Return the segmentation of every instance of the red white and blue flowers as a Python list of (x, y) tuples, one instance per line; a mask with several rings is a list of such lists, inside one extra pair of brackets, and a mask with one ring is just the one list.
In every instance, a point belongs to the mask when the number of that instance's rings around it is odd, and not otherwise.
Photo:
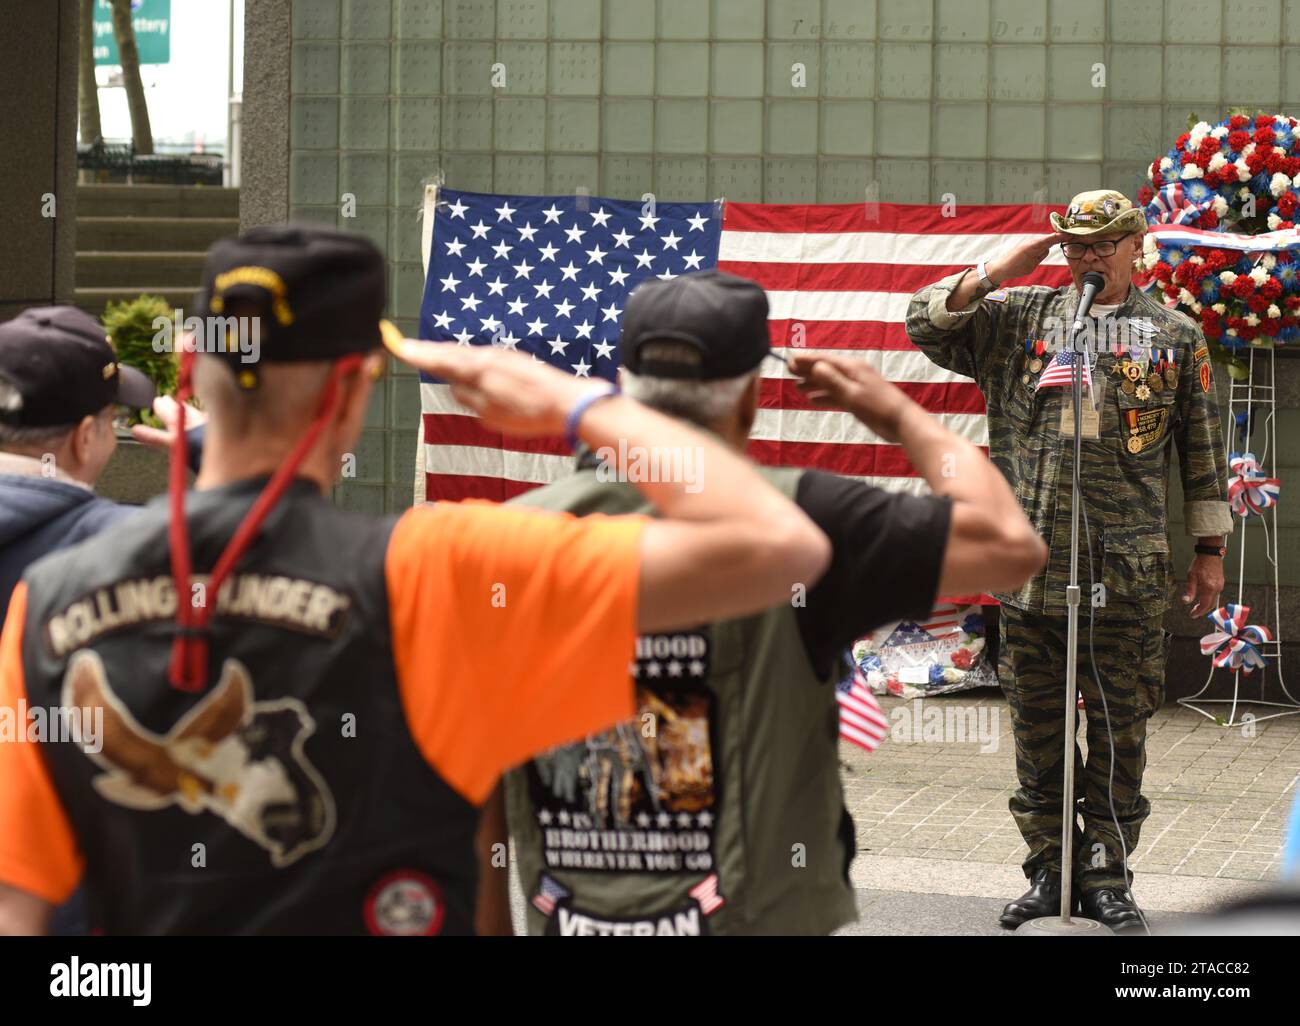
[(1253, 118), (1237, 113), (1214, 126), (1200, 121), (1178, 138), (1172, 150), (1152, 163), (1147, 174), (1151, 184), (1140, 189), (1137, 200), (1144, 206), (1149, 227), (1140, 264), (1146, 275), (1145, 287), (1159, 287), (1167, 302), (1198, 320), (1208, 340), (1232, 351), (1249, 345), (1300, 339), (1300, 235), (1294, 225), (1300, 205), (1300, 137), (1296, 119), (1281, 115), (1260, 115)]

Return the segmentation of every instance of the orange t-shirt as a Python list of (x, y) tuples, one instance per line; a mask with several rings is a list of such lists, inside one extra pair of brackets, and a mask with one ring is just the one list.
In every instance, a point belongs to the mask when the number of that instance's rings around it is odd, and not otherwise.
[(483, 802), (502, 771), (552, 746), (604, 728), (633, 715), (635, 707), (630, 667), (635, 651), (642, 517), (582, 517), (474, 502), (415, 507), (399, 520), (388, 546), (386, 566), (394, 658), (407, 722), (424, 756), (448, 783), (474, 804)]
[[(634, 687), (629, 673), (637, 634), (641, 517), (569, 516), (470, 502), (415, 507), (399, 519), (390, 537), (384, 566), (394, 667), (408, 728), (429, 765), (472, 804), (482, 803), (503, 771), (548, 748), (602, 729), (634, 715)], [(65, 900), (77, 886), (84, 865), (71, 827), (37, 743), (0, 743), (0, 881), (56, 904)], [(13, 594), (0, 643), (0, 716), (11, 716), (25, 736), (26, 722), (17, 715), (26, 692), (21, 650), (26, 616), (27, 588), (21, 583)]]

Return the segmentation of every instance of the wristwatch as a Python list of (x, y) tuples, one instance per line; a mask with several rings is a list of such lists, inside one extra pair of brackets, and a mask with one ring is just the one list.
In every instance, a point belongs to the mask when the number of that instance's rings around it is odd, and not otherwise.
[(1195, 554), (1217, 556), (1221, 558), (1225, 557), (1227, 551), (1226, 546), (1215, 546), (1196, 543), (1194, 547)]
[(976, 267), (976, 271), (979, 281), (979, 285), (983, 295), (993, 291), (999, 286), (989, 277), (987, 273), (985, 261), (981, 260)]

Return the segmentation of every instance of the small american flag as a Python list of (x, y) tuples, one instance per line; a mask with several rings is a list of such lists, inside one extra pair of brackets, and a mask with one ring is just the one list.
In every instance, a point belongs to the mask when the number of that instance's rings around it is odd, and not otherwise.
[(532, 898), (532, 904), (545, 915), (549, 917), (554, 913), (557, 902), (569, 896), (570, 892), (547, 875), (543, 875), (540, 881), (538, 893)]
[(840, 707), (840, 737), (863, 748), (868, 752), (873, 752), (889, 731), (888, 722), (875, 696), (858, 666), (851, 659), (847, 659), (852, 668), (850, 674), (837, 685), (836, 697)]
[[(1062, 350), (1057, 352), (1054, 358), (1038, 379), (1035, 391), (1048, 387), (1070, 387), (1073, 379), (1073, 368), (1078, 355), (1072, 351)], [(1085, 359), (1082, 377), (1082, 388), (1085, 393), (1091, 394), (1090, 370)]]
[(705, 917), (710, 915), (724, 904), (725, 900), (718, 892), (719, 881), (715, 872), (707, 877), (688, 892), (698, 903)]

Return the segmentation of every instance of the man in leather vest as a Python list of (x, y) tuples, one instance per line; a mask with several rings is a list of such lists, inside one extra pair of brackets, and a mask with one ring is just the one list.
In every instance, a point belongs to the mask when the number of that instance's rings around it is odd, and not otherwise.
[[(1005, 482), (977, 448), (952, 433), (863, 361), (818, 354), (797, 354), (790, 366), (810, 399), (848, 412), (885, 442), (899, 442), (933, 492), (926, 496), (887, 492), (862, 482), (815, 471), (765, 470), (764, 474), (826, 531), (834, 546), (831, 566), (817, 586), (746, 618), (702, 620), (687, 630), (641, 633), (632, 670), (638, 686), (638, 714), (617, 727), (547, 752), (507, 776), (505, 802), (527, 906), (528, 932), (573, 935), (825, 934), (857, 917), (848, 871), (856, 843), (839, 782), (837, 681), (845, 675), (844, 652), (852, 641), (890, 619), (927, 616), (937, 595), (1015, 586), (1033, 574), (1046, 554)], [(648, 279), (629, 298), (620, 335), (623, 391), (651, 406), (707, 429), (743, 453), (760, 406), (760, 364), (770, 355), (767, 297), (758, 284), (711, 270), (667, 280)], [(583, 515), (646, 512), (646, 504), (606, 450), (584, 452), (572, 477), (522, 495), (516, 502)], [(690, 477), (690, 454), (648, 453), (640, 466)], [(496, 872), (490, 920), (501, 933), (509, 930), (505, 872)]]
[[(181, 355), (180, 411), (192, 383), (210, 414), (197, 488), (184, 493), (185, 419), (173, 448), (172, 492), (127, 523), (32, 566), (14, 593), (0, 646), (0, 933), (40, 933), (54, 906), (84, 880), (91, 928), (110, 933), (467, 933), (473, 929), (477, 811), (503, 769), (554, 745), (624, 720), (635, 710), (628, 666), (638, 634), (760, 609), (821, 575), (830, 545), (808, 518), (726, 448), (636, 403), (513, 354), (392, 340), (399, 355), (452, 383), (454, 393), (496, 431), (568, 436), (589, 445), (697, 446), (708, 466), (709, 486), (694, 493), (678, 483), (646, 482), (641, 493), (661, 517), (575, 518), (476, 503), (429, 505), (384, 519), (343, 511), (324, 497), (355, 448), (373, 383), (383, 365), (380, 317), (386, 292), (382, 254), (361, 236), (307, 228), (263, 228), (213, 245), (196, 312), (225, 323)], [(249, 363), (230, 340), (256, 319), (262, 358)]]

